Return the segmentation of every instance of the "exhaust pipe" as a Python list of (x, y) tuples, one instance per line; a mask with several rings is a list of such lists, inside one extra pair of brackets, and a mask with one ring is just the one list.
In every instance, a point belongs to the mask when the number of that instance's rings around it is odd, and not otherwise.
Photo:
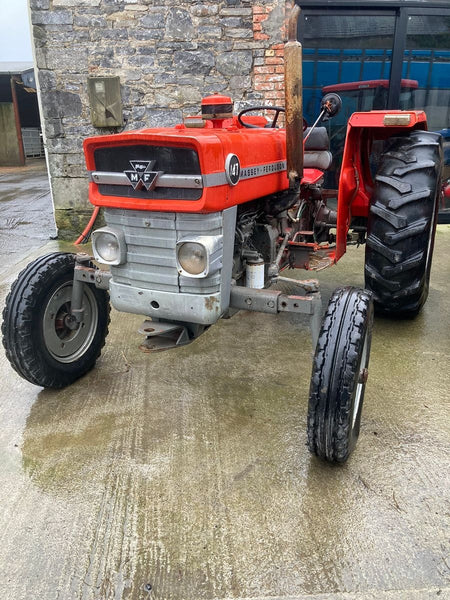
[(284, 46), (285, 81), (286, 139), (287, 163), (287, 172), (291, 190), (298, 190), (303, 173), (303, 127), (302, 92), (302, 45), (297, 39), (297, 29), (298, 19), (302, 9), (294, 3), (288, 23), (288, 40)]

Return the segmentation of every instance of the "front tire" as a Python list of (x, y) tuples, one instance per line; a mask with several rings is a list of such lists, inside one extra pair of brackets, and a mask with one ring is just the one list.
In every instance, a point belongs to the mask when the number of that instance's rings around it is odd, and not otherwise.
[(82, 321), (75, 326), (70, 326), (70, 308), (75, 262), (75, 255), (66, 253), (53, 253), (40, 258), (30, 264), (20, 273), (7, 298), (3, 313), (2, 334), (7, 357), (16, 372), (31, 383), (47, 388), (62, 388), (72, 383), (93, 368), (104, 344), (108, 330), (110, 306), (107, 291), (97, 289), (93, 285), (83, 284), (83, 299), (82, 303), (84, 310)]
[(437, 217), (442, 163), (442, 150), (441, 135), (432, 132), (422, 131), (412, 131), (407, 136), (392, 138), (381, 160), (369, 213), (365, 262), (365, 287), (373, 292), (375, 308), (380, 314), (398, 317), (413, 317), (417, 315), (427, 299)]
[(307, 431), (309, 450), (323, 460), (334, 463), (342, 463), (346, 461), (355, 447), (359, 435), (361, 415), (368, 370), (373, 320), (373, 305), (370, 293), (358, 288), (347, 287), (335, 290), (331, 298), (324, 317), (314, 357), (309, 397)]

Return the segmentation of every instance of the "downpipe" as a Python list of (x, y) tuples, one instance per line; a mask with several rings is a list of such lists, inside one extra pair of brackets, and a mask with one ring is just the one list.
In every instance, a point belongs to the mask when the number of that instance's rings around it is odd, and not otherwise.
[[(286, 153), (287, 175), (289, 182), (289, 189), (286, 194), (287, 206), (295, 204), (299, 198), (301, 182), (303, 175), (304, 152), (303, 147), (303, 111), (302, 88), (302, 45), (297, 39), (298, 20), (301, 13), (300, 7), (294, 3), (288, 22), (288, 40), (284, 45), (284, 68), (285, 102)], [(278, 276), (280, 263), (291, 234), (283, 231), (284, 238), (275, 260), (269, 267), (269, 278)]]
[(303, 122), (302, 77), (302, 45), (297, 39), (298, 20), (301, 13), (300, 7), (295, 4), (291, 12), (288, 23), (288, 41), (284, 44), (285, 108), (286, 130), (287, 174), (289, 181), (289, 187), (292, 192), (299, 193), (301, 180), (303, 176)]

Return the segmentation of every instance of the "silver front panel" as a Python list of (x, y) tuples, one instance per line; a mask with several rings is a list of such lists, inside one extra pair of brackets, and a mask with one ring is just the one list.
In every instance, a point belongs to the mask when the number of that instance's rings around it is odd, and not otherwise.
[[(124, 233), (126, 244), (126, 263), (111, 267), (112, 278), (110, 286), (112, 304), (119, 310), (170, 319), (209, 324), (217, 320), (228, 307), (229, 301), (236, 209), (233, 207), (222, 212), (207, 214), (169, 213), (107, 208), (104, 214), (107, 225)], [(220, 259), (220, 269), (205, 278), (192, 278), (179, 275), (176, 263), (176, 241), (185, 237), (197, 235), (223, 236), (223, 253)], [(155, 310), (150, 303), (157, 301), (160, 307)], [(198, 300), (193, 296), (199, 296)]]

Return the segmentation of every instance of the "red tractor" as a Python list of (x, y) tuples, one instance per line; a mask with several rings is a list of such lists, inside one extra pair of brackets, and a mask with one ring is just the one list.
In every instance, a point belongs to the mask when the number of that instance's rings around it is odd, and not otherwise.
[[(216, 94), (202, 100), (202, 117), (189, 118), (172, 128), (147, 129), (86, 139), (84, 147), (90, 179), (89, 196), (93, 205), (103, 208), (106, 225), (92, 233), (93, 255), (107, 270), (97, 268), (87, 254), (56, 253), (44, 256), (27, 266), (13, 285), (3, 313), (3, 341), (8, 359), (18, 374), (35, 384), (56, 389), (70, 384), (94, 367), (108, 332), (110, 302), (118, 310), (148, 316), (141, 329), (148, 350), (164, 349), (191, 342), (216, 321), (239, 310), (273, 313), (290, 312), (310, 315), (314, 354), (307, 423), (309, 450), (330, 462), (345, 462), (357, 441), (367, 376), (374, 305), (379, 313), (400, 317), (416, 316), (427, 298), (439, 194), (442, 157), (440, 135), (428, 132), (423, 111), (376, 111), (353, 114), (349, 120), (339, 184), (337, 210), (329, 208), (322, 188), (323, 174), (332, 162), (326, 128), (318, 126), (320, 121), (335, 115), (341, 101), (335, 93), (323, 97), (321, 114), (310, 129), (302, 119), (301, 45), (295, 40), (299, 8), (295, 6), (289, 24), (289, 40), (285, 46), (286, 80), (286, 108), (272, 107), (273, 119), (258, 115), (264, 107), (250, 107), (233, 116), (232, 100)], [(323, 319), (317, 280), (288, 280), (298, 290), (292, 295), (273, 288), (285, 269), (319, 270), (338, 261), (346, 252), (347, 243), (366, 243), (366, 290), (348, 287), (334, 291)], [(374, 143), (385, 145), (375, 177), (372, 173), (371, 154)], [(276, 126), (283, 111), (286, 128)]]

